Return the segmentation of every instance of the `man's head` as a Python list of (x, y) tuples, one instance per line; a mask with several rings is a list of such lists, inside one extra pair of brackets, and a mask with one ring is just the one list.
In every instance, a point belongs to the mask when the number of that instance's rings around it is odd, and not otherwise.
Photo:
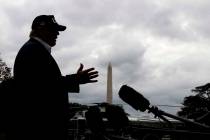
[(41, 15), (39, 16), (38, 16), (34, 19), (31, 27), (32, 29), (31, 36), (35, 36), (40, 38), (46, 42), (51, 46), (54, 46), (56, 43), (57, 36), (59, 35), (59, 31), (64, 31), (66, 28), (66, 26), (60, 25), (57, 23), (53, 15)]

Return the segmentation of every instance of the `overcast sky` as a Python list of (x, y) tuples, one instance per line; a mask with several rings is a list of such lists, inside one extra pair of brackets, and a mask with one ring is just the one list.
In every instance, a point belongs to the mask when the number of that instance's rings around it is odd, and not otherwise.
[[(121, 100), (118, 95), (118, 91), (123, 84), (127, 84), (141, 93), (150, 100), (151, 104), (158, 105), (181, 105), (184, 97), (190, 95), (193, 88), (210, 82), (210, 1), (206, 0), (178, 0), (174, 1), (170, 0), (53, 0), (44, 0), (40, 2), (33, 0), (0, 0), (0, 57), (6, 62), (9, 67), (13, 68), (15, 57), (21, 46), (27, 41), (32, 21), (37, 15), (44, 14), (53, 14), (59, 24), (67, 25), (67, 31), (61, 32), (57, 41), (57, 45), (53, 48), (52, 53), (61, 69), (63, 75), (75, 73), (81, 62), (86, 68), (95, 67), (99, 72), (98, 83), (82, 85), (80, 94), (70, 94), (70, 101), (85, 104), (95, 102), (104, 102), (106, 98), (106, 86), (107, 66), (110, 61), (113, 67), (113, 85), (114, 103), (119, 104), (123, 104), (127, 111), (138, 116), (142, 115), (141, 112), (137, 112)], [(163, 108), (168, 112), (173, 114), (180, 108)]]

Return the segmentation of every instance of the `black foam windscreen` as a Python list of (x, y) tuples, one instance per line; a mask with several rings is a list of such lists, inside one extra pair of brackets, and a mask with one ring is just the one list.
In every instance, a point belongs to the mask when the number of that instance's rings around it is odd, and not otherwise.
[(142, 95), (136, 91), (132, 88), (126, 85), (124, 85), (120, 88), (119, 93), (119, 95), (122, 100), (132, 106), (134, 109), (139, 110), (143, 112), (147, 109), (149, 108), (150, 102)]

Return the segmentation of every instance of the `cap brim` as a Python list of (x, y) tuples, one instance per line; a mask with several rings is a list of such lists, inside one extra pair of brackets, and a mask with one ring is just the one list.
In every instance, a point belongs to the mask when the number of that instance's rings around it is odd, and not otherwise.
[(61, 25), (57, 25), (57, 29), (58, 31), (62, 31), (66, 30), (66, 26)]

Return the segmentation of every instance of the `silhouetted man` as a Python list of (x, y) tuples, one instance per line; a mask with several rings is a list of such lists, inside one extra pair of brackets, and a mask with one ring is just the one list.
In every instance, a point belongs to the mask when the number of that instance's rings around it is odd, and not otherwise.
[(34, 139), (39, 140), (49, 140), (53, 139), (62, 140), (67, 140), (67, 128), (68, 116), (67, 118), (68, 110), (67, 111), (68, 103), (68, 92), (79, 92), (79, 85), (88, 83), (97, 82), (96, 77), (98, 77), (98, 72), (91, 68), (84, 70), (82, 63), (76, 74), (62, 76), (59, 68), (56, 62), (50, 53), (53, 46), (55, 46), (57, 37), (60, 31), (64, 31), (66, 27), (57, 23), (53, 15), (40, 15), (35, 18), (32, 24), (31, 28), (30, 39), (22, 46), (17, 55), (15, 60), (14, 69), (14, 77), (16, 85), (16, 92), (12, 96), (11, 102), (15, 105), (12, 107), (9, 131), (8, 135), (9, 139), (22, 140), (30, 140)]

